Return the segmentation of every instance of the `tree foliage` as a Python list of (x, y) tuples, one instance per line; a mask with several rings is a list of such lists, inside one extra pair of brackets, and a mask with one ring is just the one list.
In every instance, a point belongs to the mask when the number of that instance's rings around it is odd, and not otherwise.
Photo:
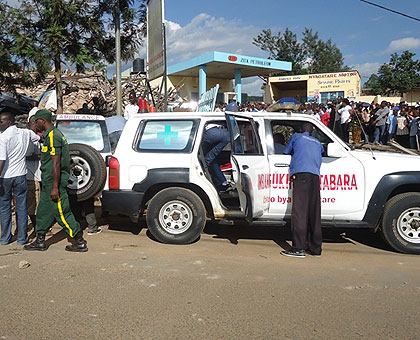
[(269, 58), (279, 60), (292, 62), (292, 70), (290, 74), (320, 73), (346, 71), (350, 69), (344, 63), (343, 57), (339, 48), (329, 38), (326, 42), (319, 38), (318, 33), (306, 28), (302, 35), (302, 42), (298, 42), (297, 35), (287, 28), (283, 33), (279, 32), (274, 35), (270, 29), (263, 30), (257, 37), (253, 39), (253, 44), (265, 51), (269, 53)]
[(382, 94), (382, 87), (379, 76), (376, 74), (372, 74), (366, 82), (365, 81), (364, 88), (364, 93), (367, 95), (375, 95)]
[(420, 61), (412, 59), (417, 54), (405, 51), (400, 54), (399, 56), (397, 52), (391, 55), (390, 62), (382, 65), (378, 71), (378, 75), (383, 93), (388, 94), (398, 94), (402, 95), (403, 93), (416, 87), (420, 87)]
[(401, 96), (406, 92), (414, 88), (420, 87), (420, 61), (412, 59), (417, 54), (407, 51), (403, 51), (401, 54), (395, 53), (391, 55), (389, 63), (384, 63), (379, 69), (377, 74), (372, 74), (369, 79), (364, 85), (364, 92), (369, 95), (376, 95), (380, 94), (385, 95), (399, 95)]
[[(36, 82), (41, 80), (49, 69), (48, 61), (42, 58), (39, 48), (29, 36), (25, 35), (15, 37), (13, 34), (14, 27), (7, 14), (8, 6), (2, 3), (0, 5), (0, 90), (4, 90), (16, 95), (16, 86), (31, 86)], [(28, 72), (33, 70), (36, 72)]]
[[(55, 68), (58, 109), (59, 114), (62, 109), (62, 98), (61, 69), (63, 63), (70, 65), (80, 72), (84, 71), (88, 66), (99, 64), (104, 62), (111, 63), (115, 62), (115, 41), (114, 28), (115, 0), (21, 0), (18, 8), (7, 7), (5, 14), (10, 22), (6, 35), (16, 48), (14, 61), (24, 67), (26, 62), (33, 62), (38, 70), (38, 62), (42, 61)], [(140, 2), (132, 0), (119, 0), (119, 7), (121, 14), (121, 34), (122, 60), (130, 60), (143, 41), (143, 29), (142, 24), (145, 20), (145, 7), (142, 0), (139, 6), (133, 7)]]

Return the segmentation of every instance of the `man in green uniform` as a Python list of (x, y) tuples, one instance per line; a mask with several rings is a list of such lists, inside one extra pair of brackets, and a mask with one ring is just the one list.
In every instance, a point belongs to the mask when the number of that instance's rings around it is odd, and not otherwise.
[(68, 195), (66, 189), (68, 182), (70, 171), (70, 156), (67, 142), (65, 136), (51, 123), (52, 115), (50, 111), (44, 109), (36, 112), (34, 119), (37, 131), (43, 132), (44, 140), (41, 151), (41, 189), (40, 200), (36, 214), (36, 227), (37, 237), (35, 241), (28, 245), (24, 246), (24, 250), (38, 250), (42, 251), (47, 249), (45, 242), (45, 236), (53, 222), (57, 221), (74, 241), (72, 245), (66, 246), (65, 250), (75, 252), (87, 252), (87, 243), (83, 238), (83, 234), (79, 224), (76, 220), (71, 211)]

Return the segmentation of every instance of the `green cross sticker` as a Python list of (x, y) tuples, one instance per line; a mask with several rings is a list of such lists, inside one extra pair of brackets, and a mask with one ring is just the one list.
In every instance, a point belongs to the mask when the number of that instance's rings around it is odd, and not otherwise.
[(175, 132), (171, 131), (171, 126), (169, 125), (165, 125), (165, 131), (163, 132), (158, 132), (157, 135), (158, 138), (163, 138), (164, 140), (164, 145), (167, 146), (171, 145), (171, 139), (173, 138), (177, 138), (178, 136), (178, 132)]

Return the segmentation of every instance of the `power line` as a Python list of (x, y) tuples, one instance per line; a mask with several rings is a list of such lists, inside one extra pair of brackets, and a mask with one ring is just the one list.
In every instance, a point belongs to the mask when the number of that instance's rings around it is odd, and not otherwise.
[(420, 19), (403, 13), (386, 7), (379, 5), (369, 1), (363, 0), (359, 0), (362, 2), (375, 6), (388, 11), (404, 16), (409, 18), (420, 22)]

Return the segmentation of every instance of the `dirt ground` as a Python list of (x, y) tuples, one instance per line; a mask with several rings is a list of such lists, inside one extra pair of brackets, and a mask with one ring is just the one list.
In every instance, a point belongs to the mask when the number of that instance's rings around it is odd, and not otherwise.
[[(420, 257), (395, 253), (384, 244), (379, 237), (366, 230), (324, 229), (324, 254), (319, 258), (294, 259), (281, 256), (279, 252), (290, 245), (290, 230), (286, 227), (267, 225), (245, 227), (208, 224), (200, 240), (192, 245), (180, 246), (160, 244), (152, 239), (143, 223), (135, 225), (123, 218), (113, 216), (101, 221), (104, 231), (100, 234), (87, 237), (89, 249), (87, 253), (74, 254), (63, 251), (68, 239), (58, 226), (53, 227), (54, 234), (48, 241), (49, 249), (44, 252), (27, 252), (17, 247), (16, 242), (0, 248), (0, 276), (1, 288), (0, 339), (277, 339), (418, 339), (420, 331)], [(29, 261), (30, 267), (19, 269), (20, 261)]]

